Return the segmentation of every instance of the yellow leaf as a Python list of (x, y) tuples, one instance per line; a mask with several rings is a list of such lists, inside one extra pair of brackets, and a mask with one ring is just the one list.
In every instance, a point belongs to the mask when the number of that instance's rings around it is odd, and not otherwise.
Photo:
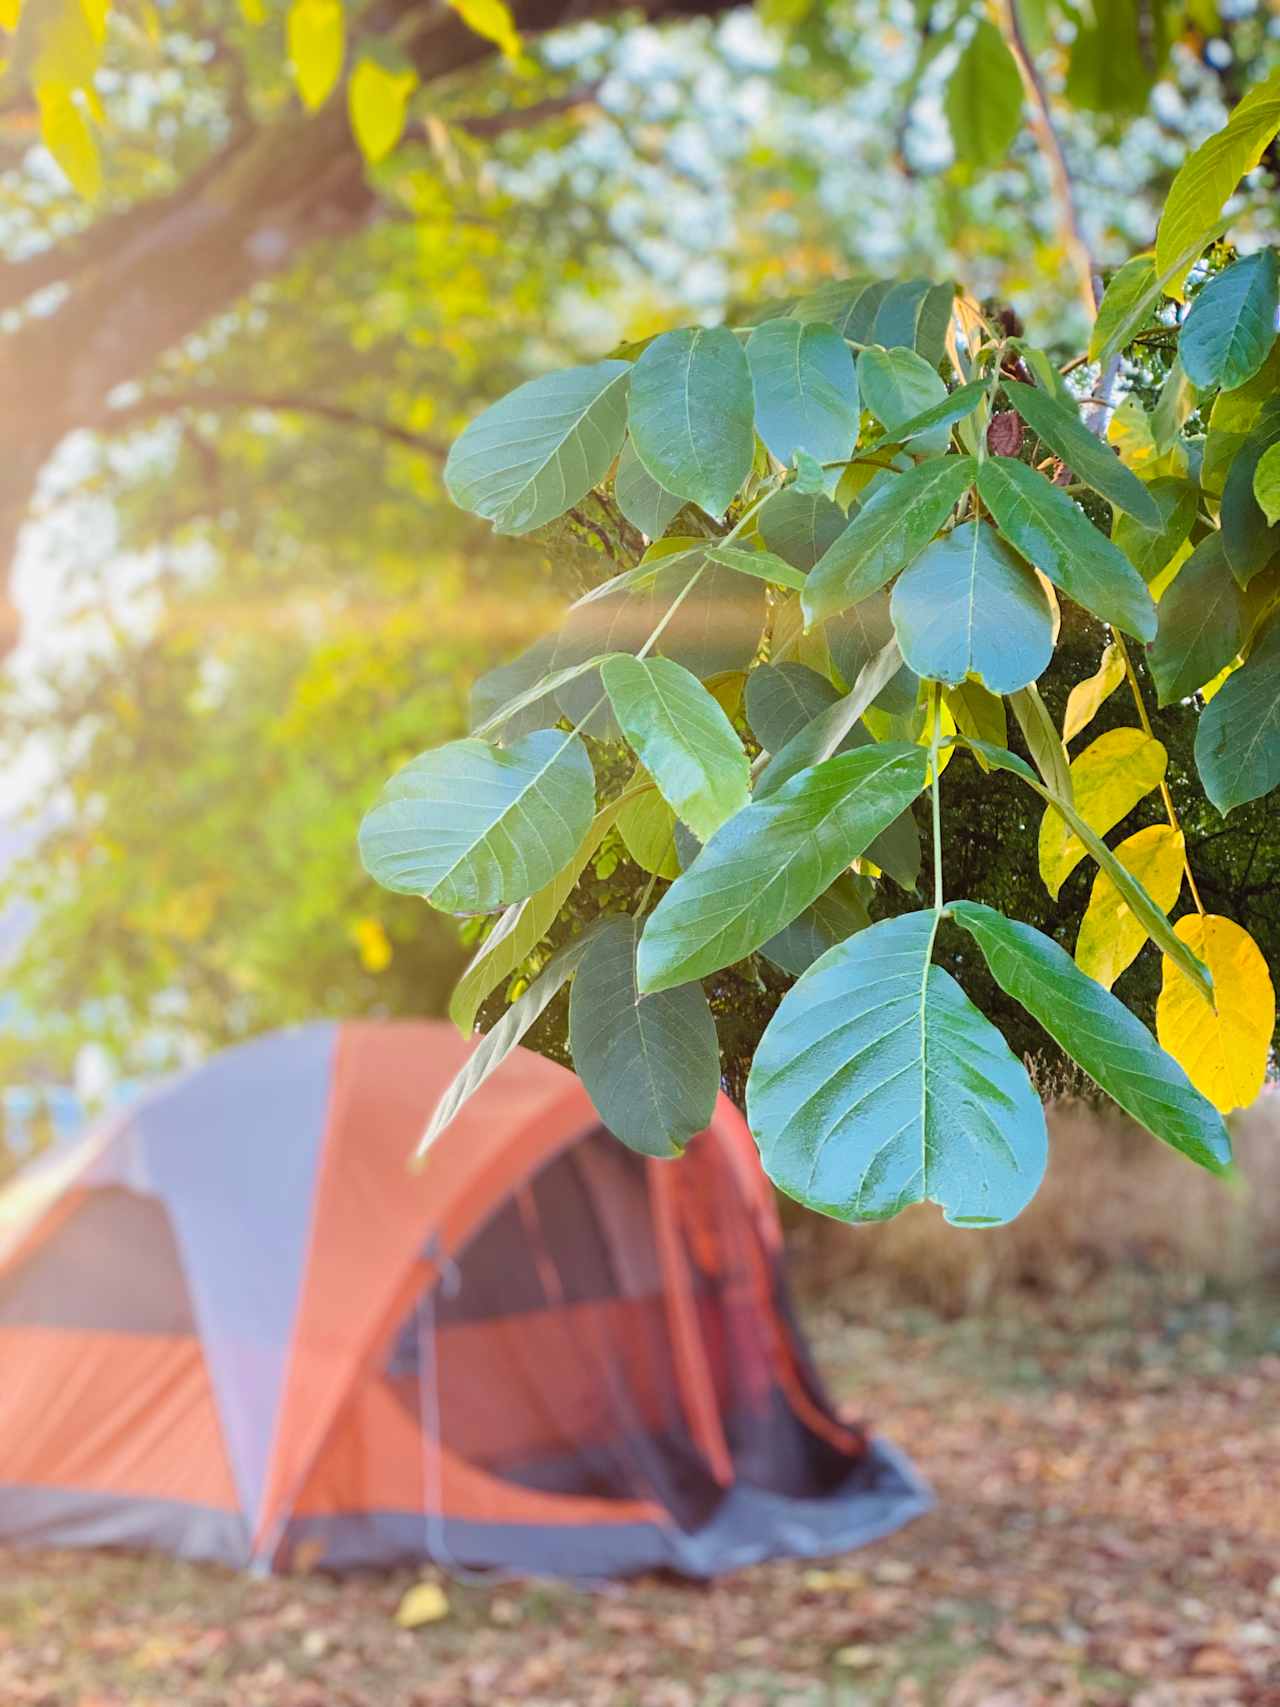
[(1183, 565), (1191, 555), (1194, 548), (1189, 539), (1181, 545), (1167, 564), (1152, 578), (1148, 589), (1153, 599), (1158, 603), (1164, 593), (1172, 583)]
[(239, 0), (240, 9), (243, 19), (252, 27), (260, 27), (266, 20), (266, 12), (264, 0)]
[(345, 18), (341, 0), (293, 0), (286, 21), (288, 49), (295, 81), (304, 105), (312, 111), (321, 106), (331, 93), (341, 75), (345, 49)]
[(1069, 742), (1090, 723), (1102, 704), (1124, 679), (1125, 673), (1123, 657), (1118, 647), (1111, 642), (1104, 650), (1098, 670), (1093, 676), (1073, 687), (1068, 698), (1063, 727), (1063, 740)]
[[(1120, 896), (1107, 873), (1099, 869), (1077, 939), (1075, 958), (1080, 969), (1108, 989), (1134, 960), (1148, 938), (1145, 929)], [(1184, 837), (1169, 825), (1154, 825), (1139, 831), (1113, 849), (1117, 859), (1142, 885), (1166, 915), (1176, 903), (1182, 885)]]
[[(1100, 837), (1120, 822), (1145, 795), (1162, 781), (1168, 761), (1164, 745), (1135, 728), (1118, 728), (1100, 735), (1070, 765), (1076, 811)], [(1056, 898), (1065, 879), (1084, 856), (1086, 849), (1052, 805), (1046, 808), (1039, 832), (1039, 860), (1041, 875), (1051, 895)]]
[(395, 1617), (397, 1623), (401, 1628), (412, 1629), (444, 1619), (450, 1612), (449, 1602), (442, 1588), (436, 1582), (424, 1581), (415, 1584), (408, 1589), (400, 1601)]
[[(677, 855), (675, 838), (676, 820), (674, 811), (654, 788), (628, 802), (618, 813), (617, 826), (622, 842), (633, 861), (645, 871), (664, 879), (673, 880), (680, 875), (681, 869)], [(632, 784), (646, 780), (646, 773), (638, 770)]]
[(23, 0), (0, 0), (0, 28), (12, 34), (17, 28), (21, 13)]
[(1174, 932), (1207, 966), (1213, 979), (1215, 1000), (1212, 1006), (1170, 958), (1164, 957), (1163, 986), (1156, 1006), (1157, 1034), (1162, 1047), (1181, 1064), (1194, 1086), (1222, 1112), (1251, 1104), (1263, 1087), (1275, 1019), (1275, 996), (1266, 961), (1250, 935), (1229, 918), (1189, 914), (1175, 923)]
[(1211, 700), (1240, 665), (1241, 661), (1238, 656), (1225, 665), (1219, 673), (1197, 690), (1198, 694), (1206, 703)]
[(101, 43), (105, 37), (108, 15), (110, 7), (110, 0), (80, 0), (84, 16), (95, 39)]
[(409, 100), (418, 84), (417, 74), (410, 68), (395, 71), (389, 70), (372, 58), (364, 58), (358, 63), (349, 80), (348, 99), (352, 130), (366, 160), (372, 165), (384, 159), (395, 147), (403, 133)]
[(42, 139), (47, 149), (78, 193), (90, 201), (98, 195), (102, 183), (101, 162), (96, 140), (85, 113), (75, 101), (70, 90), (61, 84), (42, 83), (36, 90)]
[(720, 706), (730, 720), (734, 719), (741, 709), (746, 680), (746, 671), (725, 671), (706, 678), (703, 685)]
[(510, 10), (503, 0), (447, 0), (451, 7), (474, 33), (493, 43), (509, 61), (519, 60), (522, 48), (521, 39)]
[(830, 679), (832, 669), (830, 653), (824, 624), (819, 624), (806, 632), (799, 594), (789, 593), (776, 604), (772, 620), (770, 655), (771, 663), (792, 662), (803, 664)]
[(1181, 476), (1187, 473), (1187, 460), (1185, 448), (1177, 442), (1166, 451), (1161, 451), (1156, 441), (1149, 417), (1137, 401), (1130, 397), (1114, 412), (1107, 430), (1107, 440), (1118, 449), (1121, 460), (1148, 481), (1163, 476)]
[[(965, 735), (1003, 747), (1008, 745), (1007, 718), (1003, 699), (970, 678), (962, 683), (944, 690), (944, 701), (954, 720), (958, 730)], [(982, 770), (989, 771), (990, 764), (980, 753), (974, 752), (973, 756)]]
[[(938, 722), (940, 744), (957, 733), (957, 725), (951, 710), (944, 699), (940, 703)], [(927, 706), (923, 714), (923, 727), (916, 744), (926, 748), (931, 746), (933, 719)], [(939, 757), (939, 777), (945, 771), (956, 749), (954, 745), (941, 746)], [(932, 786), (932, 766), (926, 772), (925, 788)]]
[(392, 946), (380, 921), (373, 917), (363, 917), (354, 924), (352, 933), (362, 965), (366, 971), (376, 974), (386, 969), (393, 957)]

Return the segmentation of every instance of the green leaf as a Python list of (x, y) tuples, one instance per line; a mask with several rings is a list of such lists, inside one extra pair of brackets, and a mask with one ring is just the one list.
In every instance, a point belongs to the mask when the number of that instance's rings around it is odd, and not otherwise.
[(632, 378), (629, 419), (633, 445), (644, 468), (663, 489), (697, 505), (719, 520), (751, 471), (754, 445), (753, 398), (750, 369), (738, 338), (727, 327), (686, 329), (664, 334), (648, 345), (636, 362)]
[(498, 533), (522, 534), (556, 519), (604, 479), (624, 440), (630, 365), (612, 360), (568, 369), (527, 382), (483, 412), (454, 443), (445, 466), (445, 483), (457, 505), (490, 521)]
[(295, 82), (304, 105), (314, 111), (323, 104), (335, 87), (341, 74), (345, 51), (345, 15), (341, 0), (292, 0), (286, 18), (287, 46)]
[(796, 303), (791, 310), (791, 316), (804, 322), (829, 323), (846, 340), (860, 345), (871, 342), (876, 316), (881, 304), (892, 288), (891, 281), (832, 280)]
[(1280, 440), (1280, 405), (1264, 409), (1257, 424), (1233, 459), (1224, 482), (1219, 518), (1223, 547), (1233, 574), (1242, 587), (1247, 587), (1255, 575), (1266, 568), (1280, 552), (1280, 527), (1270, 525), (1255, 497), (1253, 487), (1256, 470), (1265, 452)]
[(619, 836), (630, 858), (646, 872), (671, 881), (678, 876), (682, 868), (677, 841), (678, 820), (671, 808), (654, 787), (648, 787), (635, 797), (619, 812), (617, 820)]
[(1121, 512), (1115, 516), (1112, 531), (1112, 541), (1127, 557), (1144, 581), (1150, 583), (1171, 561), (1188, 537), (1197, 515), (1197, 489), (1187, 480), (1167, 477), (1150, 482), (1147, 489), (1161, 513), (1162, 521), (1158, 528), (1147, 528)]
[(992, 766), (1012, 772), (1026, 782), (1059, 813), (1098, 865), (1105, 873), (1152, 940), (1179, 965), (1206, 999), (1212, 1000), (1212, 981), (1206, 969), (1175, 933), (1164, 913), (1141, 884), (1120, 862), (1097, 833), (1066, 798), (1049, 790), (1021, 759), (1007, 750), (961, 737), (965, 744), (980, 749)]
[(885, 442), (901, 445), (932, 432), (941, 427), (949, 428), (974, 413), (990, 390), (986, 381), (976, 381), (961, 386), (917, 415), (896, 426)]
[(510, 906), (498, 920), (457, 983), (450, 1000), (449, 1015), (463, 1036), (471, 1036), (480, 1006), (494, 990), (517, 970), (547, 933), (610, 828), (629, 807), (647, 799), (661, 801), (652, 787), (628, 792), (600, 810), (575, 854), (553, 880), (534, 894)]
[(896, 639), (891, 638), (876, 656), (864, 666), (849, 694), (838, 700), (790, 739), (770, 760), (756, 781), (755, 800), (761, 801), (799, 773), (822, 762), (838, 750), (858, 721), (902, 668), (901, 655)]
[(945, 355), (945, 341), (955, 297), (954, 283), (936, 285), (927, 279), (922, 278), (891, 285), (878, 305), (870, 335), (861, 341), (880, 345), (887, 349), (897, 346), (913, 349), (935, 368)]
[(813, 569), (803, 596), (806, 621), (810, 624), (841, 611), (878, 590), (919, 555), (976, 476), (977, 464), (970, 456), (947, 456), (926, 461), (905, 474), (890, 477), (870, 498)]
[(1038, 472), (1019, 461), (1003, 456), (988, 457), (979, 470), (978, 491), (1006, 539), (1065, 593), (1103, 621), (1149, 641), (1156, 633), (1156, 610), (1142, 579), (1121, 551), (1096, 528), (1068, 496)]
[(1144, 112), (1156, 77), (1163, 69), (1169, 44), (1164, 10), (1150, 7), (1145, 0), (1107, 0), (1106, 10), (1080, 16), (1071, 45), (1065, 93), (1069, 103), (1078, 109), (1106, 114), (1113, 119), (1122, 115), (1136, 118)]
[(1205, 791), (1215, 808), (1224, 816), (1240, 804), (1264, 796), (1280, 784), (1280, 620), (1273, 618), (1254, 644), (1246, 663), (1233, 672), (1201, 713), (1195, 741), (1195, 760)]
[(769, 551), (779, 556), (798, 570), (807, 572), (815, 565), (848, 525), (848, 518), (840, 507), (823, 495), (798, 493), (793, 484), (770, 497), (758, 513), (757, 522), (759, 533)]
[(577, 970), (594, 932), (590, 930), (558, 952), (548, 963), (540, 975), (506, 1011), (475, 1048), (439, 1100), (415, 1151), (415, 1159), (421, 1159), (436, 1139), (447, 1128), (467, 1100), (490, 1078)]
[(549, 726), (558, 720), (560, 713), (554, 699), (545, 694), (518, 712), (509, 709), (515, 700), (546, 679), (551, 672), (557, 637), (549, 635), (541, 638), (510, 662), (488, 671), (473, 683), (470, 698), (470, 732), (474, 735), (479, 727), (492, 724), (495, 714), (501, 713), (505, 737), (509, 740)]
[(920, 911), (879, 922), (828, 951), (786, 995), (757, 1048), (747, 1087), (748, 1120), (766, 1171), (780, 1189), (812, 1208), (846, 1221), (883, 1220), (926, 1198), (938, 1202), (952, 1224), (976, 1226), (1008, 1222), (1024, 1208), (1041, 1181), (1048, 1151), (1043, 1110), (1022, 1066), (948, 973), (930, 963), (938, 915)]
[(542, 676), (495, 709), (484, 722), (474, 727), (473, 734), (478, 737), (486, 738), (496, 733), (522, 713), (541, 707), (560, 690), (567, 687), (585, 673), (602, 665), (612, 654), (600, 654)]
[[(858, 360), (857, 371), (863, 404), (882, 424), (891, 439), (899, 427), (914, 423), (922, 413), (947, 405), (950, 400), (946, 387), (935, 368), (912, 350), (903, 348), (883, 349), (874, 347), (864, 350)], [(949, 426), (942, 423), (914, 436), (918, 438), (919, 448), (940, 452), (947, 448), (950, 436)]]
[[(1197, 406), (1197, 394), (1180, 361), (1175, 355), (1149, 416), (1149, 424), (1153, 446), (1157, 455), (1164, 456), (1176, 445), (1183, 427)], [(1149, 489), (1155, 482), (1149, 482)]]
[(957, 728), (962, 733), (1001, 746), (1007, 745), (1007, 718), (1003, 699), (989, 692), (976, 682), (966, 681), (946, 689), (944, 699)]
[(1034, 387), (1006, 378), (1003, 384), (1010, 403), (1035, 433), (1082, 481), (1147, 527), (1156, 528), (1161, 524), (1161, 513), (1142, 482), (1081, 423), (1078, 412)]
[(858, 383), (852, 355), (843, 338), (830, 325), (780, 317), (758, 326), (747, 341), (746, 352), (754, 395), (756, 429), (769, 450), (785, 467), (791, 464), (801, 449), (820, 462), (834, 462), (851, 454), (859, 429)]
[(1224, 206), (1241, 178), (1255, 166), (1280, 127), (1280, 69), (1275, 70), (1236, 105), (1224, 127), (1191, 153), (1177, 172), (1164, 205), (1158, 229), (1155, 256), (1157, 270), (1180, 282), (1189, 266), (1218, 228)]
[(1262, 512), (1269, 526), (1280, 523), (1280, 441), (1264, 451), (1254, 468), (1252, 481), (1254, 500)]
[(420, 894), (441, 911), (465, 914), (490, 912), (538, 892), (570, 861), (590, 826), (594, 809), (594, 774), (585, 748), (578, 737), (549, 729), (532, 733), (504, 750), (472, 737), (421, 754), (394, 775), (361, 825), (358, 842), (365, 868), (383, 886), (401, 893)]
[(701, 840), (706, 841), (726, 819), (746, 805), (749, 797), (749, 766), (743, 747), (724, 712), (695, 676), (670, 659), (621, 656), (610, 657), (601, 667), (601, 677), (623, 735), (670, 805)]
[(1143, 254), (1128, 261), (1114, 274), (1105, 290), (1091, 334), (1089, 346), (1090, 359), (1105, 365), (1114, 353), (1125, 346), (1145, 325), (1160, 290), (1160, 283), (1153, 255)]
[(1263, 364), (1275, 340), (1280, 271), (1274, 250), (1264, 249), (1233, 264), (1211, 278), (1196, 297), (1180, 333), (1178, 348), (1180, 361), (1191, 382), (1202, 389), (1233, 389), (1250, 379)]
[(639, 983), (644, 991), (664, 989), (712, 973), (756, 950), (810, 905), (921, 792), (927, 765), (927, 753), (911, 743), (884, 743), (839, 754), (795, 776), (767, 798), (755, 800), (720, 829), (649, 916), (639, 950)]
[(908, 665), (920, 676), (954, 685), (976, 675), (994, 693), (1012, 693), (1038, 677), (1053, 656), (1053, 617), (1043, 589), (1033, 572), (986, 522), (965, 522), (931, 543), (895, 584), (891, 609), (900, 648)]
[(1213, 678), (1237, 655), (1244, 639), (1241, 593), (1229, 569), (1220, 532), (1213, 532), (1196, 547), (1160, 601), (1158, 634), (1148, 650), (1148, 664), (1157, 689), (1158, 703), (1163, 706), (1187, 697)]
[(1070, 801), (1074, 800), (1070, 769), (1070, 761), (1064, 743), (1035, 685), (1030, 686), (1009, 697), (1009, 703), (1039, 775), (1057, 797)]
[(735, 546), (713, 546), (706, 554), (712, 561), (770, 584), (784, 586), (796, 591), (801, 590), (807, 585), (807, 576), (782, 558), (770, 551), (749, 549)]
[(684, 504), (681, 499), (663, 489), (649, 474), (637, 455), (629, 436), (621, 449), (614, 481), (614, 496), (624, 517), (649, 539), (659, 539)]
[(1085, 854), (1088, 844), (1077, 832), (1075, 818), (1080, 818), (1100, 838), (1121, 821), (1145, 795), (1160, 785), (1167, 767), (1167, 752), (1161, 743), (1137, 728), (1123, 727), (1105, 731), (1071, 762), (1075, 819), (1065, 815), (1056, 801), (1044, 814), (1039, 835), (1039, 858), (1042, 877), (1051, 896), (1057, 898), (1063, 882)]
[(747, 721), (755, 738), (766, 752), (777, 753), (797, 734), (842, 696), (828, 679), (802, 664), (785, 662), (777, 665), (763, 664), (751, 671), (747, 679), (745, 697)]
[(822, 955), (837, 943), (868, 927), (871, 921), (856, 878), (847, 875), (840, 878), (821, 896), (780, 932), (765, 943), (759, 952), (782, 971), (794, 977), (800, 976)]
[(986, 19), (980, 19), (948, 82), (944, 97), (944, 107), (958, 159), (979, 169), (1003, 162), (1019, 130), (1024, 90), (1018, 67), (998, 28)]
[(1151, 1133), (1211, 1171), (1224, 1173), (1231, 1160), (1230, 1141), (1220, 1116), (1124, 1004), (1079, 970), (1058, 944), (1026, 924), (1010, 920), (985, 905), (959, 900), (948, 909), (955, 921), (975, 939), (999, 987), (1020, 1003), (1119, 1106)]
[(576, 973), (570, 1004), (569, 1037), (574, 1066), (605, 1126), (623, 1143), (642, 1154), (662, 1158), (678, 1155), (692, 1138), (710, 1124), (719, 1090), (720, 1058), (715, 1025), (701, 987), (694, 982), (656, 994), (641, 995), (636, 984), (636, 954), (639, 920), (616, 916), (600, 922)]

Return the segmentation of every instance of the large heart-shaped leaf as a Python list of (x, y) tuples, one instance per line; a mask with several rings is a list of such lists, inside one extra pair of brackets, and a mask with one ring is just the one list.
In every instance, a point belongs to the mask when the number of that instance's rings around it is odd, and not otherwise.
[(1160, 600), (1158, 634), (1148, 650), (1148, 663), (1162, 707), (1188, 696), (1213, 678), (1237, 655), (1243, 640), (1243, 613), (1241, 593), (1227, 562), (1220, 532), (1210, 533), (1192, 553)]
[(757, 1048), (747, 1087), (747, 1116), (767, 1173), (781, 1189), (812, 1208), (847, 1221), (882, 1220), (925, 1198), (939, 1203), (952, 1224), (978, 1226), (1009, 1221), (1026, 1206), (1043, 1176), (1048, 1145), (1043, 1110), (1022, 1066), (948, 973), (930, 963), (938, 915), (923, 911), (879, 922), (828, 951), (786, 995)]
[(605, 478), (625, 435), (630, 363), (612, 360), (568, 369), (527, 382), (482, 413), (453, 444), (445, 468), (445, 483), (456, 504), (491, 521), (499, 533), (521, 534), (557, 518)]
[(800, 450), (822, 462), (834, 462), (849, 456), (857, 439), (859, 422), (858, 387), (852, 353), (842, 337), (830, 325), (779, 317), (755, 328), (745, 347), (754, 392), (756, 429), (769, 450), (784, 466), (791, 464)]
[(899, 646), (908, 665), (920, 676), (954, 685), (974, 674), (994, 693), (1013, 693), (1041, 675), (1053, 654), (1053, 618), (1045, 592), (1030, 567), (1010, 549), (987, 522), (966, 522), (930, 543), (894, 586), (891, 609)]
[(1273, 619), (1254, 645), (1246, 662), (1230, 676), (1201, 713), (1195, 740), (1196, 765), (1208, 797), (1223, 816), (1240, 804), (1261, 797), (1280, 785), (1280, 619)]
[(464, 914), (491, 912), (536, 893), (570, 861), (590, 827), (594, 806), (594, 773), (584, 745), (576, 736), (550, 729), (533, 733), (503, 750), (471, 737), (422, 754), (394, 775), (361, 825), (358, 842), (365, 867), (378, 882), (397, 892), (419, 894), (443, 911)]
[(1266, 247), (1224, 269), (1208, 281), (1197, 296), (1181, 330), (1178, 347), (1180, 361), (1191, 382), (1202, 389), (1234, 389), (1252, 377), (1263, 364), (1275, 340), (1277, 301), (1280, 273), (1275, 252)]
[(1010, 403), (1031, 429), (1081, 480), (1150, 529), (1161, 525), (1161, 512), (1142, 483), (1081, 421), (1077, 411), (1036, 387), (1006, 378), (1003, 383)]
[(1097, 529), (1067, 495), (1032, 468), (1012, 458), (995, 455), (981, 465), (978, 490), (1005, 538), (1065, 593), (1102, 620), (1147, 641), (1156, 633), (1156, 608), (1141, 577), (1120, 550)]
[(694, 675), (670, 659), (621, 656), (611, 658), (601, 667), (601, 677), (623, 735), (671, 806), (699, 839), (705, 841), (749, 800), (749, 767), (744, 749), (722, 709)]
[(976, 476), (977, 464), (968, 456), (946, 456), (926, 461), (907, 473), (886, 478), (813, 569), (803, 596), (806, 621), (811, 624), (840, 611), (877, 591), (919, 555)]
[(1030, 926), (1008, 919), (987, 906), (961, 900), (950, 905), (951, 916), (976, 940), (999, 987), (1021, 1004), (1114, 1101), (1150, 1132), (1210, 1170), (1222, 1172), (1230, 1162), (1230, 1143), (1220, 1118), (1209, 1102), (1195, 1090), (1180, 1067), (1158, 1047), (1145, 1027), (1117, 998), (1079, 970), (1060, 946)]
[(649, 917), (639, 949), (639, 985), (644, 992), (665, 989), (711, 973), (752, 953), (800, 914), (908, 806), (924, 786), (927, 752), (911, 743), (876, 744), (837, 755), (792, 778), (767, 799), (754, 801), (718, 831)]
[(720, 1059), (715, 1025), (700, 984), (692, 983), (656, 994), (641, 995), (636, 984), (637, 919), (615, 917), (604, 920), (594, 933), (577, 971), (570, 1003), (569, 1034), (574, 1066), (604, 1123), (616, 1138), (640, 1153), (656, 1157), (672, 1157), (711, 1122), (720, 1083)]
[(686, 329), (661, 335), (645, 348), (632, 373), (629, 416), (632, 441), (642, 465), (664, 490), (696, 504), (712, 517), (720, 518), (751, 470), (754, 443), (753, 400), (750, 369), (738, 338), (727, 327)]

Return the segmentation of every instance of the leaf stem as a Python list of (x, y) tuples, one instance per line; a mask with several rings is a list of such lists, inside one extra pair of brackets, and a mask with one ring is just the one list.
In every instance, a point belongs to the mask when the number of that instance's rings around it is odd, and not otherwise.
[[(1199, 914), (1203, 917), (1206, 911), (1195, 881), (1185, 840), (1167, 781), (1163, 777), (1158, 786), (1169, 824), (1183, 840), (1183, 865), (1192, 898)], [(1112, 628), (1112, 638), (1121, 656), (1142, 729), (1149, 738), (1155, 737), (1136, 674), (1122, 635), (1118, 629)]]
[(930, 762), (934, 875), (934, 912), (941, 916), (944, 904), (940, 806), (939, 765), (941, 690), (938, 682), (930, 682), (928, 704), (931, 723), (930, 744)]

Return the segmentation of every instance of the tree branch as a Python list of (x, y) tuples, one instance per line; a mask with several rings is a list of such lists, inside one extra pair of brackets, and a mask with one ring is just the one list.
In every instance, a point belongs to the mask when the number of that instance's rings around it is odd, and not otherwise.
[(448, 455), (448, 446), (390, 421), (366, 414), (345, 405), (302, 395), (257, 393), (209, 386), (182, 393), (151, 393), (125, 406), (108, 410), (93, 425), (95, 430), (109, 434), (123, 433), (167, 416), (189, 412), (263, 411), (271, 413), (309, 415), (336, 425), (368, 431), (441, 462)]

